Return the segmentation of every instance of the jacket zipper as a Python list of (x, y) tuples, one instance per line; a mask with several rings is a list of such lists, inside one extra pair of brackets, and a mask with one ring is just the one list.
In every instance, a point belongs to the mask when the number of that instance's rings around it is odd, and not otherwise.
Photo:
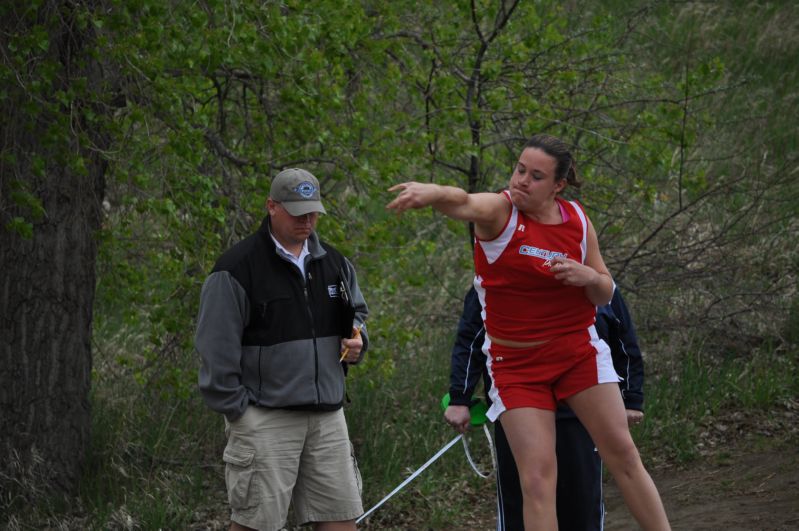
[(315, 374), (314, 383), (315, 381), (316, 397), (316, 404), (320, 404), (321, 400), (319, 388), (319, 364), (317, 342), (317, 338), (315, 330), (315, 326), (309, 298), (308, 285), (312, 278), (311, 272), (309, 271), (305, 280), (305, 284), (303, 290), (306, 302), (306, 309), (308, 313), (311, 328), (314, 350)]

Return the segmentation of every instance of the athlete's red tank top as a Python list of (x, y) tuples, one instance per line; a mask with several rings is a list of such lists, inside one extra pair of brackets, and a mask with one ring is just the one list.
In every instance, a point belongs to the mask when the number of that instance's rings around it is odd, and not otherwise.
[[(587, 219), (580, 204), (556, 197), (562, 212), (567, 213), (568, 219), (564, 223), (552, 225), (542, 224), (527, 217), (513, 205), (509, 218), (500, 235), (491, 240), (477, 240), (474, 256), (476, 274), (474, 282), (482, 307), (482, 315), (488, 335), (497, 338), (523, 342), (547, 339), (570, 332), (587, 329), (595, 322), (596, 308), (586, 296), (584, 287), (567, 286), (555, 278), (550, 269), (552, 258), (563, 255), (581, 263), (585, 262), (587, 243)], [(510, 196), (507, 190), (503, 193), (509, 202)]]

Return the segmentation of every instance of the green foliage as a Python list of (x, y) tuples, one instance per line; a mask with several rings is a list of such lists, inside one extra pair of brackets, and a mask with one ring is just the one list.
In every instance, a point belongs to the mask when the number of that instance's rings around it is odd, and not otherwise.
[[(15, 232), (27, 239), (32, 239), (37, 226), (48, 222), (45, 199), (52, 191), (44, 188), (48, 175), (56, 174), (75, 179), (88, 175), (87, 160), (90, 150), (100, 150), (104, 147), (92, 128), (105, 126), (94, 110), (106, 104), (108, 99), (103, 81), (95, 78), (84, 57), (92, 55), (92, 33), (84, 30), (86, 21), (91, 18), (91, 7), (79, 2), (60, 10), (49, 2), (12, 2), (5, 2), (0, 9), (0, 16), (5, 21), (0, 66), (0, 101), (4, 114), (3, 140), (0, 144), (0, 220), (5, 230)], [(63, 42), (68, 42), (70, 57), (61, 57)]]
[(24, 238), (30, 240), (33, 236), (33, 225), (22, 217), (16, 216), (6, 223), (5, 229), (18, 234)]

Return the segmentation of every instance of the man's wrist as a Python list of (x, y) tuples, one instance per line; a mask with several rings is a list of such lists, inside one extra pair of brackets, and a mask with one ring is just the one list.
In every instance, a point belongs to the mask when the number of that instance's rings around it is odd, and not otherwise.
[(456, 391), (451, 389), (450, 388), (449, 393), (450, 398), (449, 405), (458, 405), (470, 407), (473, 401), (471, 394), (468, 395), (460, 391)]

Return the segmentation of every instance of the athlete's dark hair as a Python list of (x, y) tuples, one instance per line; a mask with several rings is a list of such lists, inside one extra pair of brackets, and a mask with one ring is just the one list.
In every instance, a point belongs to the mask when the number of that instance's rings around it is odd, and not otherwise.
[(567, 144), (558, 138), (547, 134), (536, 134), (529, 139), (523, 148), (536, 148), (540, 149), (555, 159), (556, 163), (555, 181), (559, 181), (565, 179), (569, 185), (579, 188), (582, 183), (578, 181), (577, 177), (575, 161), (571, 153)]

